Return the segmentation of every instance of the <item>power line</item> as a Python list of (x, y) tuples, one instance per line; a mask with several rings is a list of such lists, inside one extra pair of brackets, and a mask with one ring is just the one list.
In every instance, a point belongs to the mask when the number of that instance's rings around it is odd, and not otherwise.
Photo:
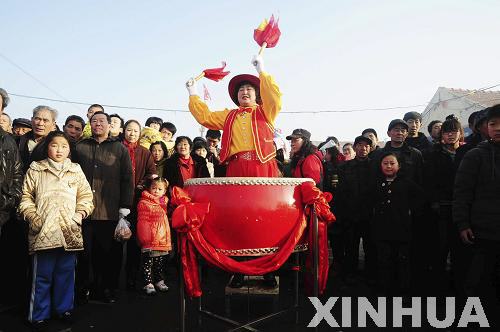
[(40, 80), (22, 67), (1, 53), (0, 52), (0, 57), (1, 57), (10, 64), (15, 67), (34, 80), (45, 88), (64, 100), (64, 102), (72, 104), (74, 104), (67, 100), (66, 98), (56, 91)]
[[(388, 107), (382, 108), (365, 108), (357, 109), (335, 110), (302, 111), (283, 111), (279, 114), (287, 113), (285, 114), (310, 114), (333, 113), (348, 113), (372, 111), (382, 111), (423, 107), (430, 104), (434, 105), (466, 97), (475, 93), (488, 90), (500, 86), (500, 83), (494, 85), (474, 90), (464, 95), (458, 96), (432, 103), (412, 105)], [(152, 111), (173, 112), (189, 113), (189, 110), (179, 110), (159, 108), (153, 108), (117, 105), (105, 104), (100, 104), (104, 107), (111, 108)], [(9, 93), (9, 95), (15, 96), (23, 98), (42, 100), (56, 102), (80, 105), (84, 105), (88, 106), (94, 103), (63, 100), (43, 97), (39, 97), (21, 94)]]

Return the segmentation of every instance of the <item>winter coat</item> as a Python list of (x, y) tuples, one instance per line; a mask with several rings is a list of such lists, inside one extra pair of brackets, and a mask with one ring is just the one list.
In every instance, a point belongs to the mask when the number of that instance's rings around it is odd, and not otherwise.
[(424, 169), (424, 185), (429, 202), (434, 203), (439, 203), (442, 205), (451, 205), (453, 197), (453, 192), (455, 177), (455, 173), (454, 156), (445, 150), (442, 144), (436, 144), (425, 154)]
[(384, 148), (375, 150), (370, 156), (372, 164), (372, 175), (374, 180), (380, 171), (381, 156), (386, 152), (394, 152), (401, 160), (401, 165), (400, 175), (409, 179), (419, 185), (423, 185), (423, 158), (421, 152), (418, 150), (409, 146), (405, 142), (401, 148), (395, 148), (391, 146), (391, 142), (387, 142)]
[(371, 227), (373, 237), (375, 241), (396, 241), (409, 242), (411, 239), (412, 214), (423, 208), (424, 198), (424, 192), (422, 188), (409, 179), (399, 176), (397, 176), (392, 183), (380, 178), (376, 181), (376, 185), (372, 189), (371, 195), (373, 204), (373, 215)]
[(138, 213), (137, 238), (140, 246), (144, 251), (144, 249), (164, 251), (169, 251), (172, 249), (171, 242), (171, 236), (170, 229), (167, 217), (167, 204), (168, 200), (165, 196), (159, 199), (152, 195), (147, 191), (143, 191), (137, 207)]
[(17, 146), (13, 138), (6, 132), (0, 128), (0, 227), (8, 221), (12, 216), (16, 206), (21, 197), (23, 176), (22, 164)]
[(140, 185), (144, 185), (145, 181), (153, 175), (157, 174), (156, 166), (154, 162), (153, 158), (149, 150), (138, 144), (134, 151), (135, 156), (134, 188)]
[(336, 215), (341, 222), (353, 222), (351, 223), (365, 222), (371, 218), (372, 211), (370, 202), (372, 198), (370, 196), (370, 159), (360, 160), (355, 158), (346, 162), (338, 167), (339, 181), (334, 199), (334, 204), (336, 207)]
[[(179, 164), (179, 160), (180, 156), (178, 153), (174, 153), (165, 163), (165, 167), (163, 173), (169, 183), (169, 188), (173, 188), (173, 186), (177, 186), (183, 188), (184, 184)], [(195, 178), (211, 177), (207, 167), (206, 163), (206, 159), (196, 155), (191, 156), (193, 160), (195, 169)]]
[(432, 147), (432, 145), (429, 141), (425, 134), (418, 132), (418, 136), (416, 137), (407, 137), (405, 141), (407, 145), (416, 149), (423, 153)]
[(470, 140), (470, 142), (463, 145), (458, 148), (456, 152), (456, 156), (454, 161), (455, 169), (457, 171), (459, 167), (461, 162), (466, 154), (471, 150), (477, 147), (477, 145), (483, 141), (485, 141), (481, 139), (479, 142), (478, 139), (480, 135), (475, 137), (475, 138)]
[(165, 178), (164, 170), (166, 159), (167, 161), (167, 156), (164, 157), (164, 158), (157, 162), (155, 162), (156, 169), (158, 177)]
[(83, 241), (81, 227), (81, 222), (73, 219), (76, 212), (81, 213), (84, 218), (91, 214), (94, 207), (92, 191), (80, 166), (66, 159), (61, 170), (56, 169), (49, 159), (31, 163), (24, 181), (22, 198), (19, 207), (19, 212), (29, 224), (28, 240), (30, 253), (41, 250), (63, 247), (66, 251), (83, 250)]
[(91, 220), (119, 220), (118, 210), (121, 208), (129, 208), (132, 206), (134, 194), (134, 180), (132, 176), (132, 168), (131, 161), (127, 148), (115, 138), (108, 138), (99, 144), (93, 137), (84, 139), (77, 144), (76, 149), (77, 156), (75, 158), (80, 165), (91, 187), (94, 194), (94, 204), (95, 208), (91, 216)]
[(316, 152), (309, 155), (304, 158), (302, 158), (298, 161), (296, 166), (292, 170), (292, 176), (295, 178), (309, 178), (313, 179), (316, 184), (322, 186), (323, 174), (322, 155), (320, 151), (316, 151)]
[(478, 144), (477, 148), (471, 150), (464, 157), (458, 169), (455, 180), (453, 208), (453, 218), (454, 222), (458, 227), (459, 231), (471, 228), (476, 238), (480, 238), (500, 241), (500, 146), (489, 141), (486, 141)]

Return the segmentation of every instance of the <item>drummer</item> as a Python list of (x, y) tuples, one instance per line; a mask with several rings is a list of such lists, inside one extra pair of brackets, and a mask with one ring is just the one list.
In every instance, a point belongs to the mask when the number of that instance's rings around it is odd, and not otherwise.
[[(220, 164), (227, 162), (226, 177), (278, 177), (280, 173), (275, 159), (276, 151), (274, 144), (274, 122), (281, 109), (281, 93), (273, 78), (265, 70), (262, 56), (254, 56), (252, 62), (260, 76), (258, 77), (248, 74), (237, 75), (230, 80), (228, 87), (228, 91), (231, 98), (238, 107), (234, 109), (228, 109), (212, 112), (198, 95), (195, 79), (191, 78), (186, 84), (189, 94), (189, 109), (191, 113), (200, 124), (209, 129), (216, 130), (223, 130), (222, 141), (222, 148), (220, 152)], [(235, 274), (229, 286), (235, 288), (239, 288), (243, 286), (244, 279), (242, 274)], [(277, 283), (273, 273), (264, 275), (265, 286), (275, 288)]]
[(190, 96), (189, 101), (189, 110), (198, 122), (205, 127), (214, 130), (223, 130), (222, 147), (220, 154), (221, 163), (228, 162), (226, 177), (276, 177), (280, 175), (275, 158), (276, 150), (273, 144), (274, 132), (274, 122), (281, 109), (281, 93), (272, 76), (265, 72), (262, 56), (255, 56), (252, 62), (260, 76), (258, 77), (248, 74), (243, 74), (233, 77), (229, 83), (228, 90), (230, 97), (238, 107), (234, 109), (225, 109), (221, 111), (211, 112), (207, 106), (198, 95), (195, 80), (191, 78), (186, 84)]

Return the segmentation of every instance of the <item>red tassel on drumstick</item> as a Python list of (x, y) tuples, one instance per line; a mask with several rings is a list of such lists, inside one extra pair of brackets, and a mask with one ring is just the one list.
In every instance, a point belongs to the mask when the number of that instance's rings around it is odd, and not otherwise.
[(278, 23), (279, 19), (276, 21), (273, 14), (268, 22), (266, 18), (261, 24), (260, 24), (258, 28), (254, 30), (254, 39), (261, 47), (258, 54), (261, 55), (265, 47), (266, 48), (270, 48), (274, 47), (278, 43), (281, 33), (280, 28), (279, 30)]
[(229, 71), (223, 71), (226, 66), (226, 62), (222, 62), (222, 67), (218, 68), (206, 69), (199, 75), (195, 77), (195, 81), (197, 81), (204, 77), (211, 80), (218, 82), (230, 73)]

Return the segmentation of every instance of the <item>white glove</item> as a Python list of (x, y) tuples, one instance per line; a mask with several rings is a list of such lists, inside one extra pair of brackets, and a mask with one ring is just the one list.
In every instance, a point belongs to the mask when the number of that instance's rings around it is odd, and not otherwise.
[(260, 55), (255, 55), (252, 59), (252, 66), (253, 64), (259, 74), (265, 71), (264, 66), (264, 61), (262, 56)]
[(130, 209), (124, 208), (120, 208), (119, 211), (119, 219), (123, 219), (124, 218), (130, 214)]
[(190, 96), (194, 95), (198, 95), (197, 89), (197, 85), (195, 80), (194, 78), (190, 78), (186, 83), (186, 87), (188, 91)]

